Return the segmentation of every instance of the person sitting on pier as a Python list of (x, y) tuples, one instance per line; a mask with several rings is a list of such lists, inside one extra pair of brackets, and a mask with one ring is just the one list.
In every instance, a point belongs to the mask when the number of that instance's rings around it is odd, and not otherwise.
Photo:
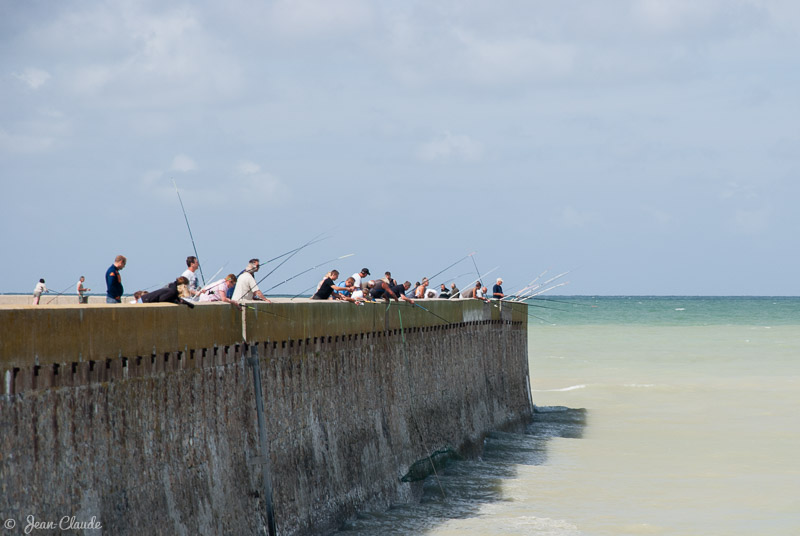
[(336, 286), (335, 282), (339, 275), (338, 270), (331, 270), (321, 282), (316, 293), (310, 298), (316, 300), (326, 300), (331, 298), (340, 299), (341, 297), (336, 291), (342, 290), (349, 291), (353, 291), (353, 286), (345, 287)]
[(263, 294), (258, 287), (253, 274), (259, 270), (260, 266), (260, 262), (258, 258), (252, 258), (249, 262), (246, 269), (240, 274), (236, 282), (231, 299), (236, 302), (244, 300), (251, 300), (256, 299), (265, 301), (271, 303)]

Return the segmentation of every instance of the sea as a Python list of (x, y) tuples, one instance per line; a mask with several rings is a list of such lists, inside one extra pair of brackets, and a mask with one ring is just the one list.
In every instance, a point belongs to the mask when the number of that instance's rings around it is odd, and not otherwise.
[(425, 493), (420, 503), (395, 505), (387, 511), (363, 512), (336, 532), (343, 535), (425, 534), (438, 536), (505, 535), (800, 535), (800, 297), (588, 297), (554, 296), (530, 302), (528, 353), (535, 414), (523, 433), (489, 433), (480, 459), (455, 460), (425, 482)]

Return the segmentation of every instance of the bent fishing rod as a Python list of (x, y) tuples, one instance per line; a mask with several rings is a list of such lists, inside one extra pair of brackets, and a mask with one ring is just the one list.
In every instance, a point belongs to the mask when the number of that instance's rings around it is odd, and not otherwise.
[(190, 237), (195, 255), (198, 262), (199, 269), (203, 284), (205, 287), (206, 281), (203, 274), (202, 267), (196, 247), (192, 232), (190, 227), (188, 217), (186, 212), (176, 183), (174, 179), (172, 179), (173, 184), (175, 188), (183, 214), (185, 219)]
[(552, 282), (570, 273), (571, 273), (572, 269), (562, 273), (551, 278), (544, 282), (531, 287), (529, 287), (528, 291), (517, 295), (517, 299), (521, 299), (526, 296), (530, 297), (538, 295), (534, 292)]
[(332, 259), (325, 261), (303, 271), (269, 288), (266, 292), (272, 290), (297, 277), (326, 264), (349, 257), (355, 255), (354, 253), (351, 253)]

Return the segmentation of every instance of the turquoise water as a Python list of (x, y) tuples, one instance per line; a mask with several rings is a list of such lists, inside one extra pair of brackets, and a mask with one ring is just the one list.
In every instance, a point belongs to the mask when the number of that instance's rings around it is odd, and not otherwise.
[(800, 535), (800, 436), (797, 409), (800, 405), (800, 298), (742, 297), (554, 297), (534, 304), (553, 308), (532, 307), (529, 325), (529, 356), (534, 403), (540, 408), (525, 434), (490, 434), (481, 459), (451, 463), (440, 478), (443, 490), (429, 478), (421, 505), (399, 505), (388, 512), (368, 513), (342, 529), (345, 534), (522, 535), (608, 535), (631, 534), (686, 535)]

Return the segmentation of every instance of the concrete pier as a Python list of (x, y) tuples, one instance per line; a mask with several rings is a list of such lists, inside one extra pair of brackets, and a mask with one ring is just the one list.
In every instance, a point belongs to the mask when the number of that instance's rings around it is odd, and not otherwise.
[[(107, 534), (266, 534), (268, 500), (261, 469), (268, 468), (272, 484), (272, 501), (279, 535), (316, 534), (335, 527), (361, 509), (373, 509), (416, 498), (421, 484), (402, 478), (412, 465), (443, 449), (478, 450), (485, 432), (517, 426), (531, 417), (527, 362), (527, 306), (520, 304), (489, 305), (477, 300), (429, 300), (420, 302), (428, 311), (404, 303), (356, 305), (335, 302), (254, 304), (242, 313), (227, 304), (201, 304), (192, 309), (175, 305), (68, 305), (0, 306), (0, 514), (22, 525), (28, 516), (58, 523), (65, 515), (83, 523), (94, 519)], [(260, 445), (251, 356), (258, 359), (267, 446)]]

